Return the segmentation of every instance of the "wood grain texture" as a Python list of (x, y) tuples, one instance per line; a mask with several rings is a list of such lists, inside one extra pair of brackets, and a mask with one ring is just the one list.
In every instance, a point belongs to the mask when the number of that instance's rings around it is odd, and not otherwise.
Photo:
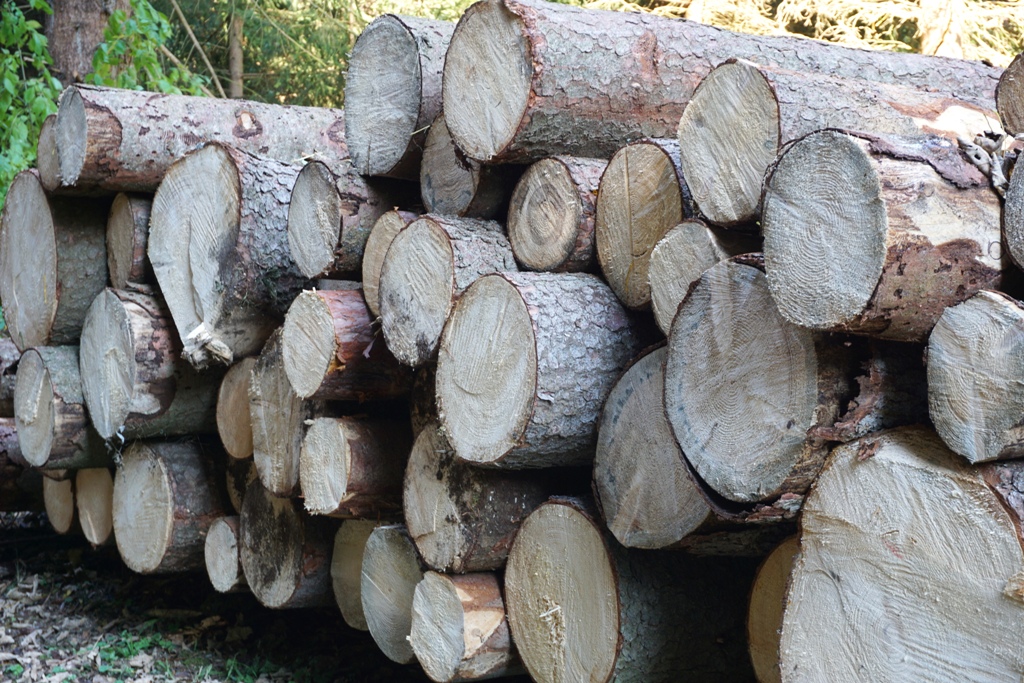
[(1016, 135), (1024, 132), (1024, 52), (1015, 58), (1000, 77), (995, 96), (996, 106), (1003, 126), (1008, 133)]
[(340, 525), (335, 536), (331, 565), (332, 584), (335, 600), (347, 625), (356, 630), (367, 631), (368, 628), (362, 606), (361, 587), (361, 570), (366, 542), (372, 532), (380, 524), (375, 520), (343, 520)]
[(230, 458), (243, 460), (251, 457), (253, 453), (253, 435), (249, 407), (248, 390), (251, 373), (256, 362), (256, 358), (245, 358), (229, 368), (225, 374), (218, 390), (216, 413), (217, 432)]
[(106, 236), (108, 269), (112, 286), (116, 289), (125, 289), (132, 283), (150, 283), (155, 279), (147, 255), (147, 247), (152, 201), (152, 195), (133, 193), (119, 193), (114, 199), (108, 215)]
[(366, 242), (362, 264), (362, 281), (364, 298), (374, 319), (380, 316), (379, 301), (379, 284), (381, 272), (386, 254), (397, 234), (409, 224), (418, 218), (418, 214), (397, 210), (386, 211), (375, 223)]
[(215, 520), (207, 533), (204, 549), (204, 555), (207, 574), (214, 589), (220, 593), (239, 592), (244, 591), (247, 586), (241, 566), (240, 555), (240, 516), (228, 515)]
[(747, 624), (750, 658), (759, 683), (781, 683), (781, 673), (779, 669), (779, 649), (783, 616), (790, 577), (799, 552), (799, 538), (793, 535), (775, 548), (759, 567), (752, 589)]
[(84, 536), (95, 549), (113, 541), (113, 519), (112, 512), (114, 479), (110, 469), (103, 467), (78, 469), (75, 476), (75, 503), (78, 520)]
[(422, 579), (425, 571), (414, 545), (402, 525), (386, 525), (374, 528), (366, 542), (361, 570), (360, 584), (362, 599), (362, 607), (370, 634), (385, 655), (391, 660), (401, 664), (407, 664), (415, 661), (415, 655), (408, 640), (411, 628), (412, 606), (415, 588)]

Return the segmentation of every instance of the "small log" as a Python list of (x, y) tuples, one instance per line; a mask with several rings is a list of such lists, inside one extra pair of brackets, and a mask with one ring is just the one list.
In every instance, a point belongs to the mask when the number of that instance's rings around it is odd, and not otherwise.
[(222, 375), (220, 371), (199, 373), (181, 358), (182, 348), (166, 306), (161, 299), (141, 291), (108, 289), (98, 295), (90, 308), (82, 331), (81, 348), (82, 389), (94, 427), (103, 439), (134, 439), (215, 432), (216, 397)]
[(299, 494), (300, 454), (306, 423), (323, 411), (323, 402), (301, 399), (294, 393), (286, 373), (282, 347), (282, 334), (279, 329), (271, 335), (252, 370), (248, 389), (250, 417), (253, 435), (253, 458), (261, 483), (275, 496), (287, 497)]
[(56, 126), (56, 135), (62, 187), (83, 191), (97, 188), (110, 192), (154, 192), (173, 163), (204, 142), (217, 142), (282, 161), (313, 157), (333, 165), (348, 157), (344, 134), (345, 121), (342, 110), (269, 104), (246, 101), (164, 94), (92, 86), (79, 84), (66, 89), (59, 98)]
[(429, 571), (414, 590), (410, 642), (417, 659), (430, 679), (439, 683), (449, 683), (480, 680), (525, 673), (512, 644), (499, 579), (495, 573), (480, 573), (452, 576)]
[(349, 163), (333, 167), (318, 161), (310, 161), (302, 168), (294, 184), (288, 209), (287, 232), (289, 252), (299, 270), (308, 278), (323, 277), (334, 278), (356, 276), (360, 271), (368, 236), (379, 217), (396, 205), (406, 205), (413, 202), (413, 192), (405, 184), (365, 178)]
[(764, 561), (759, 568), (752, 588), (747, 623), (747, 631), (750, 657), (758, 683), (781, 683), (781, 673), (779, 669), (779, 645), (789, 579), (799, 552), (799, 538), (793, 535), (775, 548)]
[(375, 518), (401, 508), (402, 474), (412, 443), (408, 420), (343, 417), (339, 418), (318, 418), (310, 425), (302, 442), (300, 458), (300, 481), (306, 510), (313, 515), (329, 515), (337, 517)]
[(429, 361), (435, 357), (443, 328), (457, 300), (473, 282), (485, 274), (517, 270), (511, 248), (500, 224), (492, 221), (427, 215), (411, 223), (395, 237), (383, 263), (379, 286), (379, 302), (382, 327), (388, 347), (400, 362), (414, 367)]
[(77, 517), (84, 536), (94, 548), (108, 544), (113, 538), (113, 518), (112, 514), (114, 479), (108, 467), (79, 469), (75, 477), (74, 494)]
[(790, 145), (766, 178), (763, 219), (765, 265), (773, 300), (785, 318), (804, 327), (861, 334), (901, 341), (924, 341), (943, 310), (972, 296), (977, 290), (998, 288), (1007, 265), (1001, 245), (999, 200), (986, 178), (962, 156), (955, 143), (936, 137), (915, 140), (861, 136), (826, 130), (809, 135)]
[(273, 495), (255, 480), (246, 491), (240, 518), (241, 562), (245, 578), (252, 592), (262, 605), (272, 609), (288, 609), (329, 605), (331, 601), (331, 545), (336, 525), (332, 520), (311, 518), (303, 514), (297, 501)]
[(290, 195), (300, 168), (217, 144), (208, 144), (171, 165), (154, 198), (148, 250), (154, 272), (183, 343), (185, 358), (199, 369), (216, 362), (228, 365), (235, 359), (256, 353), (283, 317), (288, 305), (307, 283), (291, 259), (287, 243), (287, 217)]
[(404, 211), (392, 210), (382, 215), (375, 223), (366, 242), (362, 264), (362, 275), (363, 293), (368, 307), (373, 317), (379, 317), (379, 284), (380, 276), (386, 254), (397, 234), (409, 224), (418, 218), (418, 214)]
[(938, 682), (962, 679), (966, 670), (974, 680), (1014, 680), (1021, 672), (1021, 644), (1016, 635), (1024, 625), (1024, 611), (1021, 604), (1024, 561), (1020, 535), (1023, 497), (1019, 484), (1024, 472), (1019, 462), (996, 463), (978, 468), (970, 467), (946, 448), (930, 428), (905, 428), (870, 436), (836, 449), (807, 500), (801, 519), (800, 555), (791, 573), (781, 634), (780, 667), (783, 681), (841, 683), (871, 679)]
[(516, 185), (512, 195), (508, 217), (508, 235), (515, 257), (523, 269), (554, 272), (592, 271), (595, 264), (594, 230), (598, 187), (608, 162), (600, 159), (561, 156), (543, 159), (530, 166)]
[(1017, 55), (1000, 77), (995, 94), (996, 107), (1004, 129), (1012, 135), (1024, 133), (1024, 52)]
[(249, 405), (248, 391), (251, 374), (257, 359), (249, 357), (241, 360), (228, 369), (218, 389), (216, 412), (217, 431), (226, 451), (231, 458), (241, 460), (251, 459), (253, 452), (253, 433)]
[(698, 219), (688, 219), (671, 229), (655, 246), (650, 255), (648, 277), (651, 294), (651, 306), (658, 326), (667, 337), (678, 307), (691, 287), (707, 269), (722, 261), (738, 254), (760, 252), (762, 248), (761, 240), (754, 236), (711, 228)]
[(0, 220), (0, 298), (4, 303), (4, 316), (11, 338), (21, 350), (36, 346), (77, 344), (86, 312), (93, 299), (107, 284), (104, 229), (109, 200), (59, 197), (47, 197), (35, 171), (25, 171), (17, 175), (9, 187)]
[(407, 396), (411, 380), (411, 372), (398, 363), (373, 327), (373, 320), (359, 288), (347, 290), (308, 290), (301, 293), (292, 304), (285, 318), (281, 341), (285, 372), (295, 392), (300, 398), (359, 401), (392, 399)]
[(1001, 69), (974, 62), (917, 55), (858, 50), (796, 37), (760, 36), (734, 33), (700, 23), (642, 13), (629, 15), (529, 0), (485, 0), (465, 12), (456, 27), (446, 56), (442, 96), (443, 110), (454, 141), (469, 157), (489, 163), (523, 163), (562, 153), (604, 158), (629, 141), (642, 137), (673, 137), (685, 106), (701, 79), (724, 60), (735, 57), (751, 59), (796, 71), (813, 71), (848, 78), (904, 85), (954, 96), (990, 109)]
[(215, 462), (198, 441), (168, 442), (150, 442), (136, 441), (125, 450), (115, 478), (113, 498), (113, 527), (119, 553), (130, 569), (141, 574), (183, 572), (204, 569), (205, 538), (212, 522), (227, 513), (228, 504), (220, 486), (221, 476), (215, 470)]
[(81, 530), (77, 523), (74, 490), (74, 479), (55, 480), (44, 476), (42, 481), (44, 508), (51, 526), (55, 532), (62, 535), (71, 534), (76, 534)]
[(522, 521), (551, 494), (550, 480), (528, 473), (490, 471), (474, 467), (458, 460), (435, 422), (420, 431), (413, 447), (406, 469), (402, 499), (407, 529), (425, 563), (437, 571), (461, 573), (500, 569), (505, 563), (509, 549)]
[(215, 590), (221, 593), (242, 592), (247, 589), (246, 579), (242, 571), (240, 556), (240, 518), (236, 516), (223, 516), (213, 522), (206, 537), (204, 552), (206, 570), (211, 583)]
[(245, 492), (251, 483), (259, 478), (253, 459), (251, 457), (246, 459), (229, 458), (226, 463), (225, 480), (228, 497), (231, 507), (237, 514), (241, 514)]
[(578, 500), (561, 498), (544, 503), (525, 520), (511, 550), (505, 575), (505, 601), (514, 642), (532, 679), (542, 682), (597, 681), (677, 681), (683, 671), (687, 681), (744, 681), (753, 678), (742, 631), (746, 610), (746, 599), (755, 566), (752, 562), (689, 557), (682, 553), (628, 551), (607, 539), (602, 526)]
[(448, 131), (443, 115), (439, 115), (430, 126), (423, 149), (419, 177), (422, 203), (428, 212), (443, 215), (480, 218), (494, 218), (507, 206), (508, 189), (515, 181), (518, 167), (502, 165), (485, 165), (466, 157), (455, 145)]
[(368, 628), (362, 606), (361, 587), (361, 570), (366, 542), (373, 530), (378, 526), (378, 522), (373, 520), (343, 520), (335, 536), (331, 567), (331, 575), (335, 600), (347, 625), (354, 629), (367, 632)]
[(6, 328), (0, 334), (0, 417), (14, 417), (14, 393), (17, 381), (17, 369), (21, 353), (15, 344), (6, 333)]
[(424, 145), (425, 130), (439, 113), (441, 105), (441, 78), (445, 56), (454, 27), (453, 23), (431, 19), (388, 14), (378, 17), (365, 28), (356, 41), (349, 59), (345, 88), (346, 132), (353, 163), (360, 174), (415, 179)]
[(366, 540), (360, 582), (362, 607), (369, 632), (378, 646), (388, 658), (400, 664), (407, 664), (416, 660), (409, 640), (414, 592), (425, 571), (414, 545), (402, 525), (377, 526)]
[(1024, 308), (1024, 304), (1002, 293), (981, 291), (970, 299), (944, 311), (929, 338), (927, 362), (929, 412), (936, 431), (949, 448), (973, 463), (1024, 456)]
[(439, 422), (436, 403), (436, 363), (428, 363), (417, 368), (415, 372), (409, 398), (409, 409), (413, 435), (419, 436), (420, 432), (433, 422)]
[(939, 133), (955, 143), (959, 137), (968, 140), (992, 127), (996, 117), (991, 103), (983, 107), (959, 100), (944, 93), (797, 70), (789, 71), (743, 60), (731, 59), (713, 69), (696, 88), (679, 121), (678, 135), (683, 173), (691, 182), (694, 202), (700, 214), (710, 223), (727, 227), (751, 223), (759, 218), (764, 174), (786, 143), (823, 128), (838, 128), (858, 132), (912, 137)]
[(629, 316), (607, 286), (591, 274), (508, 273), (485, 276), (468, 289), (453, 312), (441, 340), (436, 381), (438, 408), (443, 427), (459, 458), (478, 464), (515, 468), (529, 468), (588, 464), (592, 459), (600, 410), (618, 375), (641, 346)]
[(758, 267), (728, 260), (706, 270), (680, 306), (670, 331), (665, 372), (665, 408), (671, 428), (686, 458), (707, 485), (728, 500), (743, 503), (769, 502), (784, 496), (794, 502), (810, 487), (830, 451), (825, 439), (812, 435), (815, 427), (834, 425), (852, 395), (853, 361), (851, 349), (783, 319), (773, 305), (765, 275)]
[(636, 359), (618, 380), (605, 401), (599, 425), (593, 472), (594, 490), (599, 507), (610, 531), (623, 546), (652, 549), (675, 546), (699, 529), (714, 522), (715, 516), (687, 471), (683, 453), (676, 442), (665, 414), (664, 403), (664, 370), (667, 348), (661, 347)]
[(46, 117), (41, 127), (37, 144), (37, 152), (36, 165), (41, 183), (47, 192), (53, 192), (60, 187), (60, 172), (59, 159), (57, 153), (55, 128), (56, 122), (56, 114), (51, 114)]
[(73, 469), (89, 467), (107, 467), (111, 462), (111, 456), (90, 422), (83, 393), (79, 359), (79, 347), (39, 347), (27, 350), (19, 363), (15, 396), (15, 419), (23, 456), (31, 466), (50, 469)]
[(147, 256), (147, 247), (152, 201), (152, 195), (120, 193), (114, 199), (108, 216), (106, 237), (107, 255), (107, 262), (111, 283), (114, 289), (127, 289), (130, 283), (145, 283), (152, 282), (154, 278), (152, 269)]
[(679, 144), (674, 140), (642, 140), (623, 147), (611, 159), (601, 179), (596, 209), (595, 238), (597, 256), (606, 280), (626, 307), (637, 309), (648, 307), (651, 299), (648, 271), (651, 251), (667, 232), (692, 214), (690, 194), (679, 165)]

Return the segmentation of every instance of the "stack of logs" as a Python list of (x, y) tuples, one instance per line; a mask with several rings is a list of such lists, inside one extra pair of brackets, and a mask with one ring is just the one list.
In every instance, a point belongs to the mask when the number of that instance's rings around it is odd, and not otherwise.
[(1019, 680), (1024, 673), (1024, 464), (1024, 367), (1024, 305), (1014, 298), (1015, 264), (1024, 263), (1024, 172), (1011, 173), (1024, 127), (1024, 57), (1007, 69), (942, 58), (859, 51), (796, 38), (749, 36), (656, 16), (613, 13), (529, 0), (481, 0), (457, 24), (388, 15), (371, 22), (351, 54), (344, 111), (72, 86), (40, 136), (38, 168), (18, 175), (4, 205), (0, 235), (0, 294), (14, 352), (0, 343), (1, 408), (0, 508), (34, 504), (15, 476), (40, 470), (49, 520), (62, 533), (79, 528), (94, 545), (115, 543), (127, 566), (141, 574), (205, 569), (219, 592), (249, 590), (268, 608), (299, 608), (336, 602), (348, 625), (368, 631), (391, 660), (418, 663), (434, 681), (467, 681), (526, 672), (538, 681), (700, 681)]

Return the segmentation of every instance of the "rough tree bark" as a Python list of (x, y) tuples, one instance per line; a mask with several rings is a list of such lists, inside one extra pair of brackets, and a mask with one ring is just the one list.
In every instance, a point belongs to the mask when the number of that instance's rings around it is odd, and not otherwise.
[(1008, 186), (1005, 192), (1005, 201), (1003, 209), (1003, 236), (1011, 258), (1018, 267), (1024, 262), (1024, 173), (1018, 172), (1013, 172), (1010, 177)]
[(75, 199), (47, 196), (35, 171), (29, 170), (18, 174), (10, 185), (0, 218), (0, 299), (4, 304), (4, 317), (12, 339), (21, 351), (33, 346), (77, 344), (85, 314), (94, 297), (107, 285), (104, 230), (109, 200)]
[(597, 257), (606, 279), (621, 301), (631, 309), (648, 308), (651, 299), (648, 271), (650, 255), (654, 247), (667, 232), (692, 214), (690, 194), (679, 165), (679, 144), (674, 140), (643, 140), (625, 146), (612, 157), (601, 179), (596, 208), (595, 239)]
[(386, 254), (397, 234), (410, 223), (417, 219), (419, 215), (411, 212), (391, 210), (381, 216), (374, 225), (367, 240), (363, 254), (362, 269), (363, 294), (373, 318), (379, 317), (379, 281)]
[(349, 141), (353, 162), (359, 172), (365, 175), (416, 179), (427, 129), (441, 110), (441, 79), (445, 56), (454, 27), (453, 23), (431, 19), (387, 14), (377, 18), (366, 27), (356, 41), (349, 59), (345, 90), (346, 136)]
[(491, 163), (534, 161), (557, 153), (605, 157), (627, 142), (642, 136), (668, 137), (674, 134), (684, 107), (698, 83), (714, 66), (731, 57), (752, 59), (796, 71), (811, 71), (880, 82), (899, 83), (952, 95), (988, 108), (1001, 70), (978, 63), (908, 54), (870, 52), (792, 37), (742, 35), (696, 23), (637, 13), (629, 15), (527, 0), (486, 0), (465, 12), (453, 35), (446, 60), (442, 98), (446, 118), (454, 140), (470, 157)]
[(240, 556), (240, 516), (223, 516), (213, 522), (207, 534), (204, 549), (204, 555), (207, 574), (214, 589), (221, 593), (240, 592), (248, 588), (242, 570)]
[(107, 261), (111, 284), (116, 289), (125, 289), (132, 283), (148, 283), (154, 280), (153, 272), (147, 256), (147, 247), (152, 201), (152, 196), (132, 193), (119, 193), (114, 200), (108, 216), (106, 237)]
[(45, 30), (48, 49), (53, 61), (50, 71), (65, 86), (83, 81), (93, 70), (93, 56), (98, 46), (104, 42), (104, 31), (112, 14), (116, 11), (131, 12), (129, 0), (50, 0), (52, 13), (45, 18)]
[(343, 520), (335, 536), (331, 566), (331, 574), (334, 597), (344, 620), (351, 628), (363, 631), (369, 631), (362, 606), (361, 587), (361, 570), (366, 543), (371, 533), (380, 524), (375, 520)]
[(478, 464), (515, 468), (546, 467), (589, 463), (592, 459), (600, 410), (619, 373), (639, 350), (640, 341), (629, 317), (608, 287), (591, 274), (507, 273), (484, 276), (468, 289), (453, 312), (441, 340), (437, 373), (437, 400), (441, 422), (459, 458)]
[(220, 486), (221, 478), (216, 472), (214, 459), (198, 441), (186, 441), (173, 443), (136, 441), (124, 453), (115, 478), (113, 498), (113, 527), (119, 553), (129, 568), (142, 574), (194, 571), (205, 567), (204, 549), (205, 538), (212, 522), (227, 514), (228, 504)]
[(58, 103), (56, 135), (62, 187), (85, 191), (100, 189), (111, 192), (130, 191), (154, 192), (174, 162), (204, 142), (218, 142), (273, 159), (290, 162), (303, 158), (317, 158), (333, 166), (349, 157), (344, 136), (344, 115), (341, 110), (268, 104), (246, 101), (164, 94), (81, 85), (65, 89)]
[(395, 237), (383, 263), (379, 287), (379, 300), (382, 328), (388, 347), (400, 362), (414, 367), (429, 361), (435, 357), (443, 328), (457, 300), (475, 280), (489, 273), (518, 270), (511, 249), (500, 223), (492, 221), (427, 215), (410, 224)]
[(112, 541), (113, 527), (113, 519), (112, 515), (114, 479), (110, 469), (103, 467), (80, 469), (75, 473), (75, 502), (77, 517), (84, 536), (95, 549)]
[(386, 525), (374, 528), (366, 542), (361, 570), (360, 587), (363, 613), (371, 636), (386, 656), (397, 663), (408, 664), (416, 659), (409, 641), (411, 627), (412, 603), (416, 586), (422, 579), (425, 571), (414, 545), (403, 525)]
[(784, 317), (797, 324), (816, 329), (849, 332), (902, 341), (924, 341), (944, 309), (966, 299), (981, 289), (997, 289), (1008, 264), (1001, 246), (999, 200), (985, 176), (967, 162), (953, 142), (941, 137), (914, 139), (847, 134), (837, 131), (822, 131), (805, 136), (787, 148), (766, 177), (762, 223), (766, 272), (773, 299)]
[(868, 133), (915, 137), (928, 134), (942, 135), (955, 143), (959, 137), (968, 140), (990, 129), (997, 118), (991, 103), (983, 107), (955, 99), (948, 94), (802, 71), (789, 71), (734, 58), (715, 68), (698, 86), (679, 121), (678, 135), (683, 173), (690, 181), (695, 206), (707, 222), (728, 227), (751, 223), (759, 218), (763, 176), (786, 143), (825, 127)]
[(507, 229), (513, 252), (520, 265), (529, 270), (564, 272), (591, 271), (595, 264), (594, 232), (598, 185), (608, 164), (605, 160), (580, 157), (559, 156), (543, 159), (530, 166), (515, 187), (510, 204)]

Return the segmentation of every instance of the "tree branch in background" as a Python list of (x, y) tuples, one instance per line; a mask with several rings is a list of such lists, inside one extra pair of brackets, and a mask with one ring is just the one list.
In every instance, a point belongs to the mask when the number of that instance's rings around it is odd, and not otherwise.
[(172, 6), (196, 49), (197, 49), (212, 78), (220, 97), (225, 98), (227, 97), (219, 79), (207, 55), (195, 35), (189, 23), (182, 12), (176, 0), (169, 0)]
[(234, 98), (243, 98), (243, 49), (242, 42), (243, 38), (244, 18), (241, 13), (232, 13), (229, 26), (229, 72), (230, 76), (229, 89), (229, 97)]
[[(158, 48), (163, 56), (164, 56), (178, 68), (185, 72), (190, 74), (192, 73), (187, 66), (170, 51), (166, 46), (161, 44)], [(205, 86), (199, 85), (199, 87), (204, 94), (209, 97), (215, 97), (215, 95), (207, 88)]]

